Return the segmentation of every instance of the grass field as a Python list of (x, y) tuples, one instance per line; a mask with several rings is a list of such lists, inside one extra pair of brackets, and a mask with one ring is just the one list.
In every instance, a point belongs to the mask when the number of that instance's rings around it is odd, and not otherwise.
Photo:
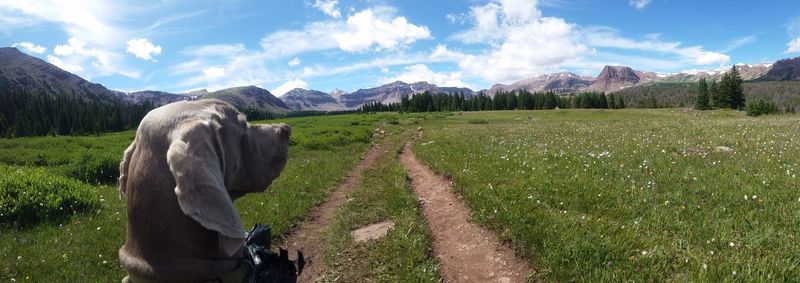
[[(445, 122), (427, 123), (426, 137), (413, 148), (434, 170), (452, 177), (458, 190), (472, 208), (474, 219), (490, 227), (528, 258), (536, 271), (535, 278), (551, 281), (687, 281), (761, 281), (792, 280), (800, 277), (800, 247), (797, 243), (800, 230), (800, 193), (796, 177), (800, 158), (800, 116), (775, 116), (756, 119), (745, 117), (743, 113), (726, 111), (700, 112), (676, 109), (661, 110), (583, 111), (563, 111), (467, 113), (448, 117)], [(471, 123), (476, 120), (487, 121), (479, 124)]]
[[(12, 278), (19, 281), (56, 282), (102, 282), (119, 280), (125, 275), (117, 260), (117, 251), (124, 241), (125, 213), (124, 202), (119, 199), (116, 184), (95, 185), (102, 207), (96, 211), (75, 215), (61, 223), (46, 223), (23, 229), (17, 229), (6, 224), (0, 224), (0, 281), (8, 281)], [(290, 124), (293, 128), (289, 159), (285, 170), (266, 193), (246, 196), (235, 202), (247, 229), (255, 223), (265, 223), (271, 225), (273, 232), (279, 236), (300, 220), (310, 208), (324, 199), (328, 192), (350, 169), (369, 146), (371, 131), (375, 125), (383, 124), (394, 115), (382, 115), (358, 115), (297, 118), (269, 122), (284, 122)], [(124, 132), (92, 137), (49, 137), (0, 140), (0, 162), (14, 166), (32, 166), (44, 168), (56, 175), (69, 175), (65, 168), (80, 162), (82, 156), (87, 152), (115, 157), (117, 165), (122, 152), (133, 139), (134, 132)]]
[[(284, 172), (267, 193), (246, 196), (236, 203), (246, 227), (258, 222), (270, 224), (277, 235), (287, 232), (313, 206), (323, 200), (333, 186), (346, 175), (368, 147), (373, 128), (383, 126), (397, 149), (406, 139), (399, 131), (416, 132), (417, 127), (423, 127), (425, 136), (414, 144), (414, 153), (436, 171), (452, 177), (456, 189), (471, 208), (473, 220), (488, 226), (530, 261), (536, 272), (531, 279), (549, 281), (791, 281), (800, 277), (800, 194), (796, 178), (800, 156), (800, 116), (783, 115), (749, 118), (741, 112), (723, 111), (699, 112), (681, 109), (633, 110), (577, 110), (456, 113), (348, 115), (285, 119), (293, 128), (289, 162)], [(373, 275), (389, 281), (437, 281), (437, 265), (428, 257), (430, 237), (406, 181), (406, 175), (392, 151), (366, 172), (351, 201), (340, 209), (328, 231), (326, 257), (331, 269), (325, 278), (358, 281)], [(23, 229), (0, 223), (0, 281), (115, 281), (124, 274), (117, 261), (117, 251), (124, 241), (125, 212), (114, 183), (88, 181), (98, 192), (99, 210), (80, 213), (60, 222), (45, 222)], [(73, 178), (87, 157), (117, 158), (133, 138), (133, 131), (92, 137), (49, 137), (0, 140), (0, 162), (4, 166), (25, 166), (43, 168), (52, 174)], [(395, 220), (397, 226), (387, 237), (371, 243), (354, 243), (348, 234), (351, 230), (385, 219)]]

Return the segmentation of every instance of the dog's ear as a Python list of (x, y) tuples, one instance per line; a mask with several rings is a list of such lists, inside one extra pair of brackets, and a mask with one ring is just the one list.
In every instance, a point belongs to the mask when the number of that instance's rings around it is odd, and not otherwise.
[(123, 159), (120, 164), (119, 168), (120, 176), (118, 180), (119, 182), (119, 188), (120, 200), (124, 197), (126, 193), (126, 186), (129, 166), (131, 159), (136, 147), (136, 140), (134, 139), (130, 146), (124, 151), (123, 155)]
[(180, 206), (183, 213), (198, 222), (204, 227), (219, 233), (221, 248), (230, 257), (241, 248), (246, 236), (240, 218), (226, 189), (223, 172), (225, 158), (219, 131), (220, 125), (215, 122), (196, 122), (184, 126), (171, 144), (167, 153), (168, 164), (176, 182), (175, 192)]

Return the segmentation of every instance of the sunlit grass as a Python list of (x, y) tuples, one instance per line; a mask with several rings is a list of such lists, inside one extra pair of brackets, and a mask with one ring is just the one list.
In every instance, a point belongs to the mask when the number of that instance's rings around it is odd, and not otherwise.
[[(446, 118), (446, 122), (426, 124), (425, 137), (414, 148), (416, 153), (437, 171), (452, 176), (458, 189), (473, 210), (473, 218), (496, 230), (502, 239), (508, 240), (532, 262), (539, 278), (558, 281), (681, 280), (717, 281), (722, 280), (765, 281), (797, 278), (800, 248), (796, 243), (800, 232), (800, 194), (796, 180), (800, 153), (800, 116), (749, 118), (742, 113), (728, 111), (700, 112), (671, 109), (667, 110), (580, 111), (515, 111), (484, 113), (467, 113)], [(487, 120), (488, 125), (470, 124), (475, 119)]]

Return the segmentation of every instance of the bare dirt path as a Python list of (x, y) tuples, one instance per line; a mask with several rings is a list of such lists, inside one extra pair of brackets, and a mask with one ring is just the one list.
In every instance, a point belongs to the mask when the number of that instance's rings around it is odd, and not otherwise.
[(413, 187), (421, 203), (424, 215), (427, 219), (429, 228), (433, 236), (433, 250), (438, 261), (443, 279), (447, 282), (525, 282), (526, 276), (531, 270), (526, 261), (516, 256), (511, 249), (501, 244), (494, 233), (478, 225), (468, 221), (469, 211), (462, 201), (456, 197), (448, 180), (435, 174), (415, 157), (411, 150), (410, 143), (407, 143), (400, 157), (400, 161), (406, 168), (411, 178)]
[(323, 253), (325, 230), (332, 220), (337, 209), (347, 201), (349, 195), (357, 186), (363, 174), (375, 161), (379, 155), (384, 154), (387, 149), (386, 141), (380, 141), (380, 144), (374, 144), (362, 159), (350, 173), (348, 177), (337, 185), (325, 202), (313, 209), (300, 224), (285, 237), (278, 246), (290, 251), (292, 259), (297, 254), (293, 251), (299, 250), (303, 252), (306, 260), (306, 267), (297, 282), (314, 282), (323, 275), (326, 268)]

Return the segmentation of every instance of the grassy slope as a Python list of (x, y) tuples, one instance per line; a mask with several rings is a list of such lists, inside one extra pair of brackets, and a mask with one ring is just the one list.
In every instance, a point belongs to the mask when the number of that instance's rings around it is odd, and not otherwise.
[[(286, 231), (303, 216), (308, 209), (325, 198), (329, 189), (345, 175), (367, 148), (370, 131), (374, 125), (393, 116), (388, 115), (353, 115), (288, 119), (280, 121), (293, 125), (292, 144), (288, 164), (281, 176), (265, 194), (249, 195), (238, 201), (237, 206), (247, 228), (257, 222), (271, 224), (274, 233), (279, 234)], [(92, 214), (75, 216), (68, 222), (60, 226), (43, 224), (26, 230), (15, 230), (0, 226), (0, 280), (16, 279), (21, 280), (64, 282), (71, 281), (98, 282), (122, 277), (124, 273), (117, 263), (117, 250), (123, 244), (125, 219), (124, 204), (119, 198), (115, 185), (97, 186), (102, 198), (103, 208)], [(61, 165), (73, 162), (80, 152), (87, 151), (95, 153), (121, 153), (133, 138), (134, 132), (123, 132), (94, 137), (50, 137), (0, 140), (0, 160), (4, 163), (37, 165), (54, 164), (50, 167), (55, 174), (60, 174)]]
[[(332, 269), (324, 276), (326, 281), (357, 282), (373, 281), (378, 282), (440, 282), (436, 262), (427, 255), (430, 249), (430, 238), (424, 218), (417, 206), (417, 199), (407, 182), (406, 172), (399, 163), (397, 154), (402, 147), (400, 133), (392, 133), (387, 139), (391, 140), (391, 150), (377, 159), (374, 167), (366, 171), (358, 187), (351, 196), (351, 200), (338, 211), (335, 219), (327, 232), (329, 243), (325, 250), (326, 261)], [(385, 220), (393, 220), (397, 225), (384, 238), (355, 244), (350, 232), (359, 228)], [(390, 132), (397, 131), (398, 127), (392, 127)]]
[[(449, 117), (442, 122), (428, 124), (425, 138), (415, 145), (414, 151), (437, 171), (450, 175), (472, 209), (474, 219), (491, 227), (531, 260), (539, 278), (556, 281), (685, 280), (715, 281), (726, 280), (760, 281), (783, 280), (800, 277), (800, 246), (796, 245), (800, 231), (800, 194), (797, 190), (798, 162), (800, 158), (800, 116), (749, 118), (738, 112), (718, 111), (701, 113), (670, 110), (578, 111), (519, 111), (471, 113)], [(714, 152), (717, 146), (730, 146), (735, 152)], [(468, 124), (474, 119), (488, 120), (486, 125)]]

